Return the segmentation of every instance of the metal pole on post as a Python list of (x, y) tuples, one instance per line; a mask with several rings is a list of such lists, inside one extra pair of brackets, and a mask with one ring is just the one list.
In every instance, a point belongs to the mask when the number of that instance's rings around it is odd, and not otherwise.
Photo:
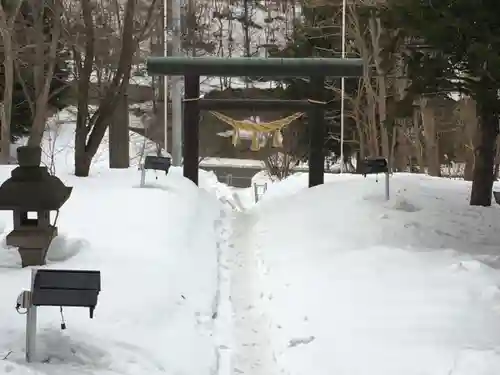
[[(163, 78), (164, 86), (164, 145), (164, 149), (167, 154), (168, 152), (168, 113), (169, 113), (168, 109), (169, 89), (169, 76), (165, 75)], [(163, 36), (164, 52), (164, 56), (167, 57), (168, 55), (168, 0), (164, 0), (163, 3), (164, 10), (163, 21)]]
[[(173, 76), (172, 79), (172, 164), (179, 167), (182, 163), (182, 133), (182, 92), (181, 77)], [(172, 55), (177, 57), (182, 56), (181, 41), (181, 7), (180, 0), (172, 0), (172, 12), (173, 48)]]
[[(341, 79), (341, 116), (340, 120), (341, 124), (340, 147), (340, 173), (344, 173), (344, 120), (345, 102), (344, 98), (345, 94), (345, 79), (343, 76)], [(343, 0), (342, 7), (342, 49), (341, 56), (343, 60), (346, 56), (346, 0)]]
[(140, 186), (142, 189), (145, 185), (146, 169), (145, 170), (144, 165), (142, 165), (141, 168), (141, 175)]
[(389, 201), (390, 199), (390, 173), (388, 170), (385, 174), (385, 197), (386, 201)]
[(27, 309), (26, 328), (26, 362), (30, 363), (35, 359), (36, 353), (36, 343), (37, 321), (37, 306), (32, 305), (32, 298), (37, 270), (36, 268), (33, 268), (31, 274), (31, 288), (29, 296), (29, 305)]

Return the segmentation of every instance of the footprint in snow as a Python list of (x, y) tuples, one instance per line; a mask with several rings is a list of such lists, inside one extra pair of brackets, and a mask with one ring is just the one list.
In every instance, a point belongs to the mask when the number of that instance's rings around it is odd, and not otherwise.
[(291, 339), (289, 342), (288, 346), (291, 347), (295, 347), (299, 345), (303, 345), (308, 344), (313, 341), (315, 340), (315, 336), (308, 336), (310, 337), (303, 338), (299, 338)]

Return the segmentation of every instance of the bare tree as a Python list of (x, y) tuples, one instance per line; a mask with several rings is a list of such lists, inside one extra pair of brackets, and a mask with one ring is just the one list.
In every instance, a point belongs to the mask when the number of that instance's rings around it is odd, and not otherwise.
[[(80, 5), (82, 16), (80, 21), (73, 16), (67, 22), (72, 26), (74, 38), (72, 42), (72, 53), (76, 69), (78, 86), (78, 111), (75, 138), (75, 175), (84, 177), (89, 175), (92, 159), (95, 155), (107, 130), (113, 122), (113, 117), (116, 113), (118, 107), (123, 113), (127, 107), (126, 96), (135, 55), (139, 49), (140, 43), (148, 38), (156, 15), (157, 1), (153, 0), (146, 4), (140, 3), (136, 0), (127, 0), (122, 11), (117, 1), (107, 2), (102, 2), (100, 7), (96, 7), (91, 0), (80, 0)], [(110, 68), (106, 83), (101, 86), (97, 109), (92, 112), (89, 107), (90, 99), (90, 83), (93, 77), (94, 68), (100, 64), (100, 56), (97, 43), (103, 35), (99, 33), (99, 25), (107, 24), (101, 20), (104, 9), (113, 7), (116, 9), (116, 24), (118, 25), (120, 45), (116, 65)], [(128, 154), (128, 125), (121, 124), (124, 137), (119, 143), (119, 147), (125, 147)]]
[[(387, 89), (385, 81), (386, 75), (381, 66), (381, 58), (380, 39), (382, 32), (380, 24), (377, 20), (371, 17), (368, 25), (364, 25), (360, 18), (358, 11), (358, 5), (349, 4), (347, 8), (348, 31), (354, 42), (353, 49), (357, 52), (364, 63), (364, 70), (362, 79), (363, 87), (360, 91), (364, 93), (365, 115), (367, 129), (366, 134), (367, 146), (369, 154), (373, 156), (379, 156), (381, 152), (381, 140), (383, 145), (383, 154), (388, 156), (389, 150), (388, 136), (383, 126), (387, 115), (386, 107)], [(375, 65), (377, 72), (377, 77), (373, 78), (372, 69)]]
[(293, 168), (296, 164), (297, 160), (295, 156), (284, 150), (283, 152), (276, 152), (268, 156), (264, 161), (267, 171), (269, 175), (275, 177), (279, 180), (281, 180), (289, 176), (292, 172)]
[(10, 129), (11, 125), (12, 99), (15, 74), (14, 65), (15, 55), (14, 40), (15, 24), (21, 5), (21, 1), (17, 1), (14, 6), (5, 8), (0, 1), (0, 34), (2, 39), (4, 59), (3, 65), (4, 69), (4, 83), (3, 98), (0, 109), (0, 163), (4, 164), (8, 164), (10, 157), (10, 144), (11, 134)]
[[(63, 12), (63, 5), (60, 0), (41, 1), (37, 0), (27, 0), (30, 14), (29, 21), (25, 21), (22, 26), (22, 33), (16, 33), (19, 37), (17, 41), (18, 46), (23, 48), (17, 54), (14, 60), (15, 71), (29, 105), (32, 118), (32, 124), (28, 141), (28, 145), (35, 146), (40, 146), (45, 128), (45, 122), (49, 114), (50, 89), (54, 74), (57, 58), (58, 47), (61, 39), (62, 31), (61, 19)], [(34, 90), (29, 90), (24, 77), (31, 77)], [(47, 24), (49, 24), (49, 35), (47, 38)]]

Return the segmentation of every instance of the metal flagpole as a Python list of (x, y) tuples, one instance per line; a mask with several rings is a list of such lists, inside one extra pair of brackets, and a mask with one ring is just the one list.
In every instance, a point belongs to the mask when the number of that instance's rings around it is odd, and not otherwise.
[[(340, 172), (343, 173), (344, 171), (344, 117), (345, 102), (344, 104), (345, 79), (343, 76), (341, 79), (341, 124), (340, 147)], [(343, 60), (346, 56), (346, 0), (343, 0), (342, 7), (342, 51), (341, 53)]]
[[(168, 108), (169, 88), (168, 86), (169, 82), (169, 76), (165, 75), (163, 79), (164, 85), (164, 148), (165, 152), (168, 152)], [(164, 52), (164, 56), (167, 57), (168, 55), (168, 0), (164, 0), (163, 4), (164, 8), (163, 34)]]
[[(182, 105), (182, 86), (181, 77), (176, 76), (171, 78), (172, 82), (172, 164), (175, 166), (180, 166), (182, 162), (182, 114), (183, 110)], [(173, 47), (172, 56), (182, 56), (181, 41), (181, 0), (172, 0), (172, 13)]]

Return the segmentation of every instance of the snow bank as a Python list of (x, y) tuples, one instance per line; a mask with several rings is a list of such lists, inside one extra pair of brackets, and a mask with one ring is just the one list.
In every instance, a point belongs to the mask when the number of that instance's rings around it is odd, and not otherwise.
[[(212, 193), (223, 188), (207, 174), (200, 173), (201, 190), (183, 177), (181, 169), (173, 167), (168, 174), (148, 172), (146, 188), (138, 188), (140, 177), (137, 168), (109, 171), (107, 167), (106, 142), (102, 145), (89, 178), (77, 178), (72, 175), (74, 124), (67, 123), (58, 128), (58, 137), (53, 142), (55, 152), (52, 161), (58, 175), (70, 186), (74, 186), (73, 194), (62, 209), (58, 223), (60, 234), (49, 249), (47, 268), (96, 269), (102, 272), (102, 289), (94, 319), (90, 320), (85, 309), (63, 309), (68, 330), (60, 331), (60, 309), (47, 307), (39, 309), (38, 328), (38, 363), (28, 364), (24, 362), (25, 316), (18, 315), (14, 308), (17, 296), (24, 289), (29, 289), (30, 269), (20, 269), (20, 260), (16, 250), (5, 247), (5, 236), (12, 228), (11, 213), (0, 212), (0, 301), (0, 359), (0, 373), (65, 375), (70, 374), (207, 374), (217, 369), (214, 318), (217, 314), (219, 287), (218, 258), (226, 230), (221, 215), (222, 205)], [(13, 167), (1, 167), (0, 180), (6, 179)], [(49, 131), (43, 148), (48, 149)], [(138, 144), (145, 142), (137, 135)], [(132, 154), (133, 160), (137, 160), (137, 154)]]
[(269, 335), (274, 356), (281, 371), (288, 374), (387, 375), (447, 374), (460, 375), (492, 375), (500, 372), (500, 272), (496, 269), (500, 243), (497, 226), (500, 221), (499, 207), (480, 208), (468, 206), (470, 183), (413, 175), (397, 174), (392, 179), (392, 200), (384, 202), (383, 178), (377, 184), (375, 177), (345, 176), (329, 176), (326, 185), (306, 190), (308, 175), (295, 175), (285, 181), (271, 185), (263, 200), (253, 209), (249, 240), (257, 253), (260, 275), (258, 282), (262, 297), (256, 307), (269, 316)]

